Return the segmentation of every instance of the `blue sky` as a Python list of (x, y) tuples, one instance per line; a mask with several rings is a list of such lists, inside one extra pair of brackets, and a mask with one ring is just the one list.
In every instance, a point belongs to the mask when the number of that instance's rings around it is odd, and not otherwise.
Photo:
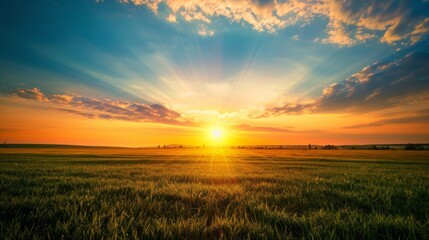
[[(340, 48), (332, 44), (314, 43), (315, 39), (323, 37), (326, 20), (315, 21), (305, 26), (294, 25), (275, 33), (259, 32), (249, 27), (241, 27), (239, 23), (224, 23), (213, 37), (198, 36), (196, 23), (171, 24), (145, 7), (119, 3), (114, 1), (97, 3), (89, 1), (33, 1), (25, 4), (19, 3), (8, 3), (10, 8), (4, 8), (3, 17), (9, 21), (3, 21), (2, 60), (7, 64), (35, 68), (43, 73), (63, 76), (63, 81), (73, 83), (77, 81), (89, 86), (109, 91), (122, 97), (129, 97), (105, 78), (123, 79), (122, 86), (135, 75), (147, 82), (157, 82), (165, 69), (162, 61), (152, 57), (159, 54), (175, 67), (183, 77), (190, 81), (240, 81), (236, 76), (249, 69), (254, 72), (262, 72), (260, 77), (269, 76), (290, 84), (295, 79), (288, 79), (287, 75), (299, 67), (307, 67), (310, 72), (295, 86), (321, 90), (325, 84), (342, 80), (363, 67), (390, 55), (395, 51), (395, 46), (387, 46), (375, 40), (358, 46)], [(12, 77), (9, 83), (41, 81), (24, 77), (17, 79)], [(80, 66), (106, 76), (92, 76)], [(44, 91), (55, 91), (48, 86), (44, 86)], [(17, 71), (13, 67), (6, 68), (13, 73)], [(299, 36), (300, 40), (294, 40), (293, 36)], [(46, 78), (41, 73), (44, 83)]]
[[(334, 84), (351, 87), (352, 78), (363, 74), (370, 79), (377, 72), (376, 65), (392, 70), (395, 60), (409, 64), (397, 71), (405, 77), (417, 66), (426, 67), (429, 51), (427, 35), (429, 31), (429, 1), (423, 1), (284, 1), (207, 1), (87, 0), (65, 1), (44, 0), (40, 1), (5, 1), (1, 3), (0, 70), (0, 87), (2, 96), (34, 100), (47, 99), (50, 105), (55, 95), (82, 96), (94, 99), (144, 104), (163, 107), (182, 116), (174, 121), (148, 118), (161, 123), (209, 122), (215, 113), (215, 118), (223, 118), (228, 114), (236, 116), (231, 124), (271, 124), (267, 123), (252, 123), (253, 119), (316, 113), (336, 113), (342, 110), (348, 113), (355, 113), (350, 109), (359, 109), (360, 102), (346, 97), (331, 100), (345, 103), (326, 106), (327, 91), (338, 91)], [(386, 89), (386, 98), (378, 101), (386, 101), (415, 94), (422, 100), (429, 89), (424, 70), (418, 69), (420, 81), (410, 81), (411, 87), (403, 87), (404, 92)], [(376, 95), (383, 90), (378, 84), (365, 84), (361, 78), (359, 87), (365, 87), (360, 96)], [(79, 107), (79, 117), (92, 116), (96, 118), (102, 114), (88, 115), (94, 107)], [(417, 114), (424, 109), (424, 101), (408, 107)], [(402, 105), (397, 102), (374, 110), (382, 112)], [(115, 115), (107, 109), (94, 108), (98, 111)], [(139, 115), (131, 121), (147, 121)], [(419, 57), (406, 57), (413, 53), (424, 54)], [(65, 107), (57, 101), (57, 108)], [(369, 124), (365, 121), (354, 125)]]

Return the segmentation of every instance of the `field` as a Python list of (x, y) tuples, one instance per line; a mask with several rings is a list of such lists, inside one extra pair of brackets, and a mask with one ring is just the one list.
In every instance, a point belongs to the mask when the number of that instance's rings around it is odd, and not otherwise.
[(14, 149), (0, 149), (0, 239), (228, 239), (429, 239), (429, 151), (372, 150), (262, 150), (240, 149), (153, 149), (76, 148)]

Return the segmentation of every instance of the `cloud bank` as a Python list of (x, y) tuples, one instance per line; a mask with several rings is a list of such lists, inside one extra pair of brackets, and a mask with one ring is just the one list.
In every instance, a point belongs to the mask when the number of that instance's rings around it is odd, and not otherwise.
[(325, 43), (347, 46), (363, 42), (372, 38), (377, 38), (382, 42), (390, 43), (403, 42), (414, 43), (421, 39), (429, 30), (429, 1), (419, 0), (387, 0), (383, 1), (373, 0), (291, 0), (287, 1), (277, 0), (245, 0), (241, 1), (223, 0), (120, 0), (121, 3), (125, 3), (145, 6), (155, 13), (159, 13), (160, 8), (166, 8), (168, 13), (164, 16), (166, 20), (173, 23), (186, 22), (194, 22), (201, 26), (200, 34), (205, 36), (214, 34), (214, 29), (208, 30), (219, 17), (231, 22), (247, 25), (257, 31), (264, 32), (275, 32), (286, 27), (298, 24), (303, 25), (321, 19), (326, 19), (328, 23), (326, 27), (326, 36), (322, 36), (316, 40)]
[(115, 101), (107, 99), (101, 99), (73, 94), (56, 94), (49, 96), (45, 95), (41, 90), (37, 88), (31, 89), (18, 89), (13, 92), (13, 95), (19, 98), (43, 102), (50, 104), (55, 110), (72, 114), (91, 119), (110, 119), (137, 122), (151, 122), (178, 125), (191, 125), (193, 124), (192, 120), (186, 118), (179, 113), (168, 108), (160, 104), (146, 103), (140, 103), (125, 101)]
[(299, 103), (288, 103), (278, 107), (271, 107), (267, 108), (260, 114), (255, 115), (256, 118), (274, 116), (284, 114), (324, 113), (355, 112), (362, 112), (380, 110), (396, 106), (429, 100), (429, 54), (425, 53), (411, 53), (401, 59), (383, 63), (379, 63), (366, 67), (359, 72), (342, 82), (333, 84), (323, 90), (323, 94), (312, 102), (303, 104)]

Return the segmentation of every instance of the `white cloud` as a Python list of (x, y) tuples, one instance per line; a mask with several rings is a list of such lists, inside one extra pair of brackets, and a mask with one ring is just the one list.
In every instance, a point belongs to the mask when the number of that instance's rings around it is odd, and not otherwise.
[(204, 28), (203, 28), (199, 30), (198, 33), (200, 36), (212, 36), (214, 35), (214, 31), (212, 30), (208, 30)]
[[(419, 40), (423, 35), (429, 33), (429, 22), (428, 18), (429, 2), (402, 0), (388, 0), (384, 1), (372, 0), (365, 1), (355, 0), (296, 0), (282, 1), (278, 0), (268, 1), (246, 0), (240, 1), (222, 0), (121, 0), (119, 2), (146, 6), (157, 14), (160, 4), (165, 5), (170, 12), (165, 18), (170, 22), (178, 22), (177, 15), (188, 22), (196, 22), (208, 25), (212, 24), (214, 19), (220, 17), (237, 23), (250, 25), (255, 30), (261, 32), (274, 32), (292, 25), (309, 23), (317, 16), (328, 19), (328, 24), (326, 28), (327, 37), (319, 36), (319, 42), (346, 46), (360, 43), (379, 35), (381, 41), (391, 44), (400, 41), (408, 41), (412, 44)], [(198, 33), (203, 36), (209, 36), (210, 34), (204, 34)]]

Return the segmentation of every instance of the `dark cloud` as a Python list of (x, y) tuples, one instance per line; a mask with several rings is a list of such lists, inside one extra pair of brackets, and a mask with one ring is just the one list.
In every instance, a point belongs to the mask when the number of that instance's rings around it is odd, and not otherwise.
[(37, 88), (32, 89), (17, 89), (13, 94), (16, 96), (21, 98), (47, 102), (54, 105), (55, 110), (72, 114), (78, 115), (82, 117), (93, 119), (111, 119), (127, 121), (142, 122), (153, 122), (180, 125), (190, 125), (194, 124), (193, 121), (184, 117), (179, 113), (168, 108), (160, 104), (142, 103), (123, 101), (115, 101), (107, 99), (99, 99), (91, 97), (69, 94), (57, 94), (50, 96), (45, 95)]
[(43, 101), (47, 100), (44, 94), (38, 88), (34, 88), (32, 89), (18, 89), (12, 94), (14, 95), (21, 98), (34, 100), (39, 101)]
[(411, 53), (401, 59), (375, 64), (364, 69), (342, 82), (333, 84), (329, 87), (324, 89), (322, 96), (316, 99), (313, 103), (305, 104), (293, 104), (289, 103), (279, 107), (266, 108), (264, 112), (255, 117), (266, 117), (284, 114), (290, 115), (308, 113), (331, 113), (340, 112), (344, 113), (351, 112), (365, 112), (384, 109), (404, 104), (409, 104), (413, 101), (426, 101), (429, 97), (429, 54), (425, 53)]
[(318, 100), (316, 108), (318, 112), (326, 112), (347, 110), (352, 111), (365, 111), (382, 109), (402, 104), (404, 99), (411, 99), (425, 93), (429, 93), (429, 76), (428, 72), (429, 66), (429, 54), (423, 53), (412, 53), (399, 60), (386, 63), (379, 63), (363, 69), (362, 71), (354, 75), (340, 84), (335, 84), (325, 89), (321, 98)]
[(259, 6), (265, 6), (270, 5), (270, 6), (274, 5), (274, 0), (252, 0), (253, 3)]

